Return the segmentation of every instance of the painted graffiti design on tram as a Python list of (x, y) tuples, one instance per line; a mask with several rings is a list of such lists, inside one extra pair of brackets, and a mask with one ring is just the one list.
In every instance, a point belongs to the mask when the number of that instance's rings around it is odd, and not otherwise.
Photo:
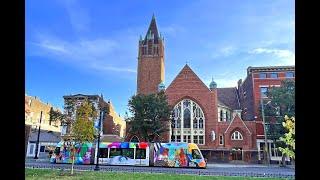
[(178, 167), (184, 167), (193, 166), (204, 167), (205, 165), (204, 159), (200, 156), (193, 156), (194, 152), (192, 151), (198, 151), (198, 149), (196, 145), (192, 143), (155, 143), (154, 148), (154, 158), (155, 166), (159, 166)]
[[(59, 142), (51, 158), (50, 157), (50, 162), (61, 163), (72, 163), (72, 161), (74, 154), (72, 153), (72, 149), (69, 147), (71, 146), (66, 143), (68, 142)], [(76, 144), (75, 147), (76, 151), (75, 152), (74, 163), (77, 164), (90, 164), (92, 160), (92, 157), (91, 157), (93, 153), (92, 143), (82, 143), (82, 145)]]

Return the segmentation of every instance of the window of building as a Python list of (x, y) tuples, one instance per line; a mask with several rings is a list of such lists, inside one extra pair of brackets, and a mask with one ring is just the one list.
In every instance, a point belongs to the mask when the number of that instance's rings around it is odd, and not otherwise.
[(199, 136), (199, 144), (204, 144), (203, 136)]
[(100, 148), (99, 157), (102, 158), (108, 158), (108, 148)]
[(187, 142), (187, 138), (185, 134), (183, 137), (183, 142)]
[(40, 146), (40, 152), (45, 152), (45, 146)]
[(121, 149), (119, 148), (112, 148), (111, 147), (110, 152), (109, 158), (110, 158), (121, 155)]
[(271, 73), (270, 76), (270, 78), (278, 78), (278, 73)]
[(179, 135), (175, 138), (177, 139), (176, 142), (181, 142), (181, 135)]
[(194, 136), (193, 139), (193, 143), (198, 144), (198, 136)]
[(203, 128), (203, 123), (204, 125), (203, 120), (201, 117), (199, 120), (199, 128), (203, 129), (201, 128)]
[(198, 128), (198, 122), (196, 118), (194, 118), (193, 123), (193, 128)]
[(29, 150), (29, 154), (33, 154), (34, 152), (34, 144), (30, 144), (29, 148), (30, 146)]
[(184, 117), (184, 123), (183, 121), (184, 128), (190, 128), (190, 123), (191, 119), (190, 110), (189, 109), (185, 109), (184, 111), (184, 115), (183, 119)]
[(229, 113), (230, 112), (226, 111), (226, 121), (229, 121)]
[(224, 144), (223, 139), (223, 135), (220, 135), (219, 138), (219, 145), (223, 145)]
[(219, 119), (221, 123), (223, 120), (223, 112), (224, 111), (220, 110), (220, 119)]
[(260, 87), (260, 90), (261, 98), (266, 98), (267, 97), (267, 93), (268, 89), (267, 87)]
[(136, 151), (136, 155), (135, 159), (146, 159), (146, 149), (141, 149), (137, 148)]
[(171, 142), (175, 142), (175, 136), (173, 134), (171, 137)]
[[(180, 143), (182, 138), (183, 138), (182, 142), (192, 142), (192, 139), (190, 133), (191, 133), (190, 129), (191, 127), (195, 130), (201, 130), (205, 135), (205, 117), (203, 112), (201, 108), (197, 103), (190, 99), (183, 99), (183, 100), (176, 104), (172, 111), (173, 113), (172, 117), (173, 121), (173, 122), (177, 122), (175, 126), (173, 127), (177, 129), (178, 128), (182, 128), (180, 135), (184, 136), (182, 137), (177, 137), (176, 141)], [(176, 132), (172, 130), (170, 135), (173, 135), (173, 132)]]
[(286, 78), (293, 78), (294, 76), (294, 72), (286, 72)]
[(180, 128), (181, 126), (181, 119), (179, 117), (176, 122), (177, 122), (176, 128)]
[(234, 140), (243, 140), (243, 136), (242, 135), (239, 131), (236, 131), (232, 134), (231, 139)]
[(260, 73), (259, 76), (260, 79), (263, 79), (267, 78), (267, 74), (265, 73)]

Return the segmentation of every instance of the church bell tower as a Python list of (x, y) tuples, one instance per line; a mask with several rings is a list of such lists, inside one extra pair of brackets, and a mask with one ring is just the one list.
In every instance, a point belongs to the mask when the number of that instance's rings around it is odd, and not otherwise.
[(150, 25), (144, 39), (140, 36), (139, 44), (138, 59), (138, 63), (137, 86), (137, 94), (149, 94), (158, 92), (158, 85), (164, 81), (164, 38), (159, 34), (156, 23), (155, 16), (153, 15)]

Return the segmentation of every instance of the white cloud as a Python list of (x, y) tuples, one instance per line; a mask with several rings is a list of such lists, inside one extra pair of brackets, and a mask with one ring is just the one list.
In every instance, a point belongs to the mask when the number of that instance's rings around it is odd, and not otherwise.
[(250, 51), (249, 50), (249, 54), (269, 54), (279, 59), (280, 61), (277, 65), (294, 65), (295, 63), (295, 56), (294, 52), (290, 51), (291, 50), (281, 49), (275, 49), (261, 48), (257, 48)]
[(214, 58), (223, 57), (227, 57), (233, 55), (236, 51), (236, 47), (231, 45), (227, 45), (229, 46), (224, 46), (219, 48), (215, 51), (212, 53), (211, 57)]
[(30, 42), (30, 45), (36, 47), (32, 49), (34, 55), (38, 55), (43, 56), (52, 57), (51, 59), (62, 61), (64, 63), (70, 63), (76, 66), (80, 66), (86, 68), (91, 68), (92, 70), (107, 71), (105, 72), (112, 71), (119, 72), (136, 73), (136, 70), (126, 67), (119, 67), (116, 65), (117, 61), (110, 61), (110, 59), (114, 59), (121, 56), (116, 53), (120, 50), (121, 46), (119, 46), (117, 41), (105, 38), (89, 40), (68, 41), (55, 37), (48, 35), (39, 34), (37, 42)]
[(121, 68), (109, 66), (101, 66), (93, 65), (90, 67), (97, 69), (95, 70), (106, 71), (111, 71), (122, 72), (135, 73), (138, 72), (134, 69), (126, 68)]
[(62, 0), (61, 3), (64, 7), (66, 10), (71, 24), (74, 30), (79, 31), (88, 31), (90, 26), (91, 19), (88, 12), (85, 8), (80, 6), (80, 2), (79, 4), (78, 1), (74, 0)]

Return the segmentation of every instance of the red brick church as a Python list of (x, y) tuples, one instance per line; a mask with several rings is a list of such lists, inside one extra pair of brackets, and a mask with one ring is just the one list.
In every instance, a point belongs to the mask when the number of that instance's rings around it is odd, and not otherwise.
[[(257, 146), (257, 137), (263, 134), (256, 125), (258, 120), (254, 119), (247, 120), (243, 120), (243, 99), (239, 92), (239, 86), (243, 90), (241, 83), (238, 87), (222, 88), (217, 88), (217, 84), (212, 80), (208, 87), (189, 66), (185, 65), (167, 88), (164, 86), (165, 74), (165, 57), (164, 38), (160, 36), (157, 27), (155, 17), (153, 16), (148, 30), (145, 37), (139, 41), (138, 63), (137, 86), (137, 94), (143, 94), (156, 93), (163, 90), (167, 96), (169, 105), (173, 107), (173, 113), (169, 132), (161, 137), (158, 141), (167, 142), (192, 142), (197, 144), (206, 158), (210, 161), (234, 161), (239, 160), (249, 162), (256, 162), (261, 158)], [(131, 142), (132, 138), (139, 139), (136, 135), (128, 135), (126, 140)]]

